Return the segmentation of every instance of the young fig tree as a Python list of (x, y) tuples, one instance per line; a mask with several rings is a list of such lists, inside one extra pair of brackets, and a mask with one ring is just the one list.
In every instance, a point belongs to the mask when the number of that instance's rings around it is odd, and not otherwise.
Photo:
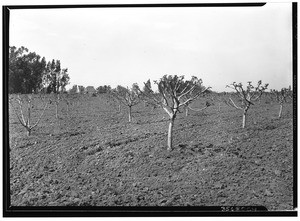
[(223, 105), (224, 102), (226, 105), (227, 100), (226, 99), (227, 93), (225, 92), (218, 92), (220, 93), (216, 93), (215, 96), (214, 98), (213, 96), (213, 100), (216, 104), (217, 103), (218, 112), (221, 112), (221, 108)]
[(253, 102), (257, 100), (262, 96), (263, 92), (267, 89), (268, 85), (269, 84), (262, 85), (262, 81), (260, 80), (255, 88), (250, 80), (247, 85), (245, 89), (242, 84), (243, 83), (236, 84), (238, 83), (234, 82), (232, 84), (225, 86), (235, 90), (236, 94), (239, 98), (241, 102), (240, 106), (236, 104), (230, 96), (228, 101), (227, 104), (235, 108), (243, 111), (242, 128), (246, 128), (246, 121), (247, 113), (251, 105), (255, 105), (254, 104)]
[(288, 99), (292, 99), (292, 91), (290, 87), (288, 88), (282, 88), (280, 91), (276, 90), (272, 90), (271, 88), (271, 93), (272, 93), (276, 100), (280, 105), (279, 114), (278, 113), (278, 118), (281, 118), (282, 114), (283, 105), (288, 102)]
[(55, 106), (55, 118), (57, 119), (59, 118), (59, 114), (58, 111), (59, 105), (62, 99), (60, 93), (58, 92), (59, 93), (54, 93), (53, 96), (50, 100), (50, 104), (52, 104), (52, 102)]
[[(43, 107), (39, 114), (38, 118), (36, 120), (34, 124), (32, 121), (32, 116), (33, 112), (36, 112), (38, 108), (34, 102), (34, 99), (32, 95), (27, 95), (23, 98), (21, 98), (19, 94), (16, 99), (18, 105), (18, 109), (13, 103), (14, 98), (9, 100), (9, 101), (14, 112), (19, 122), (27, 131), (27, 136), (30, 136), (31, 134), (32, 129), (36, 127), (39, 123), (43, 116), (49, 102), (42, 98), (44, 101)], [(24, 105), (25, 107), (25, 113), (24, 110)]]
[(170, 75), (165, 75), (158, 81), (153, 81), (158, 87), (158, 93), (156, 93), (144, 83), (145, 87), (148, 87), (148, 93), (144, 93), (143, 96), (147, 98), (150, 103), (154, 103), (159, 106), (165, 110), (169, 117), (169, 123), (167, 145), (168, 145), (167, 149), (172, 151), (173, 146), (172, 142), (173, 134), (172, 135), (175, 120), (180, 108), (188, 105), (194, 101), (198, 97), (203, 93), (211, 87), (206, 88), (202, 86), (202, 80), (197, 78), (193, 76), (191, 80), (184, 80), (184, 76)]
[(136, 105), (140, 102), (140, 90), (137, 84), (133, 84), (132, 86), (133, 87), (129, 89), (128, 87), (126, 88), (119, 85), (116, 89), (112, 90), (111, 93), (114, 97), (126, 106), (128, 107), (128, 118), (130, 123), (132, 120), (132, 107)]

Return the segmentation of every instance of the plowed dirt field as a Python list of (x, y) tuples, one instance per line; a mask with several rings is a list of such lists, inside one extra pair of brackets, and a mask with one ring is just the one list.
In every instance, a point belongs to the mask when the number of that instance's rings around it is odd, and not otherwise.
[[(119, 113), (118, 108), (103, 95), (95, 97), (82, 95), (70, 106), (68, 111), (65, 103), (61, 102), (58, 110), (59, 118), (55, 119), (55, 106), (50, 104), (38, 126), (32, 131), (32, 135), (27, 138), (26, 131), (19, 123), (10, 107), (9, 116), (10, 171), (11, 205), (19, 206), (155, 206), (264, 206), (269, 210), (293, 210), (293, 133), (292, 104), (285, 104), (281, 120), (277, 118), (279, 107), (276, 103), (256, 105), (250, 108), (246, 128), (241, 130), (242, 112), (222, 104), (220, 112), (217, 105), (211, 106), (201, 112), (190, 111), (187, 118), (183, 112), (177, 116), (174, 128), (174, 150), (167, 152), (168, 115), (160, 108), (153, 109), (144, 107), (143, 103), (133, 107), (133, 121), (129, 124), (127, 110), (124, 106)], [(195, 108), (204, 106), (205, 98), (191, 105)]]

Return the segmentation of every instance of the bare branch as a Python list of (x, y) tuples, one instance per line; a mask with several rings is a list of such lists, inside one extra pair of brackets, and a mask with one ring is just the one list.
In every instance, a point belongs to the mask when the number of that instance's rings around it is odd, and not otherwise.
[(171, 111), (167, 108), (171, 108), (167, 106), (163, 106), (162, 108), (167, 112), (170, 118), (172, 117), (174, 113), (173, 110)]
[(191, 108), (190, 106), (187, 106), (187, 108), (192, 109), (190, 110), (197, 111), (198, 112), (203, 110), (209, 107), (210, 106), (205, 106), (205, 107), (198, 109)]
[(194, 90), (196, 86), (197, 85), (193, 85), (189, 90), (184, 93), (181, 93), (178, 97), (179, 100), (184, 96), (188, 94)]
[(178, 96), (177, 91), (180, 87), (182, 85), (180, 84), (181, 82), (184, 78), (182, 75), (180, 78), (181, 79), (177, 81), (175, 85), (175, 90), (176, 96)]
[(228, 99), (232, 102), (231, 103), (233, 106), (234, 107), (237, 109), (239, 109), (243, 110), (243, 108), (237, 106), (231, 98)]
[(251, 98), (253, 99), (251, 100), (255, 101), (260, 98), (263, 92), (261, 90), (260, 93), (254, 98), (252, 98), (255, 94), (254, 93), (252, 97)]
[(211, 89), (211, 87), (207, 87), (204, 91), (201, 91), (197, 93), (197, 94), (190, 98), (189, 98), (184, 102), (180, 104), (179, 103), (179, 107), (187, 105), (198, 97), (202, 94), (206, 92), (207, 90)]

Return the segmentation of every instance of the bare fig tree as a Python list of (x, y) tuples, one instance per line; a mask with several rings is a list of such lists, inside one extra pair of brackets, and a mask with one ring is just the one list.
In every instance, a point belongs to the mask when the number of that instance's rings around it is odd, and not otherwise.
[[(72, 101), (72, 97), (65, 93), (58, 92), (56, 93), (52, 93), (50, 99), (50, 104), (53, 104), (55, 107), (55, 118), (57, 119), (61, 118), (59, 112), (59, 107), (61, 110), (62, 105), (65, 104), (67, 108), (67, 116), (69, 116), (69, 113), (70, 107), (74, 102)], [(79, 98), (77, 100), (78, 104), (79, 102)]]
[(67, 116), (69, 116), (69, 113), (70, 107), (73, 103), (72, 98), (69, 94), (65, 94), (64, 100), (67, 107)]
[(282, 88), (280, 91), (276, 90), (272, 90), (271, 88), (271, 94), (272, 92), (273, 96), (275, 96), (276, 101), (280, 104), (279, 115), (278, 113), (278, 118), (281, 118), (282, 114), (283, 105), (288, 102), (288, 99), (292, 99), (292, 91), (290, 87), (288, 88)]
[(126, 88), (119, 85), (117, 88), (112, 90), (111, 93), (114, 97), (126, 106), (128, 107), (128, 118), (130, 123), (132, 120), (132, 107), (136, 105), (140, 102), (140, 92), (139, 88), (137, 84), (133, 84), (132, 86), (133, 87), (129, 89), (128, 87)]
[[(184, 76), (170, 75), (165, 75), (158, 81), (153, 81), (158, 87), (158, 92), (160, 93), (155, 93), (152, 89), (148, 87), (149, 94), (144, 93), (144, 97), (147, 98), (150, 103), (154, 103), (164, 109), (169, 116), (168, 141), (167, 139), (168, 150), (172, 150), (173, 145), (172, 144), (172, 140), (173, 136), (172, 133), (174, 125), (175, 120), (180, 108), (190, 104), (192, 102), (203, 93), (211, 87), (206, 88), (202, 86), (202, 80), (197, 78), (193, 76), (191, 80), (184, 80)], [(146, 83), (143, 84), (147, 87)]]
[(247, 113), (251, 105), (255, 105), (254, 104), (253, 102), (257, 100), (262, 96), (263, 92), (267, 89), (268, 85), (269, 84), (262, 85), (262, 81), (260, 80), (255, 88), (249, 80), (248, 84), (244, 90), (242, 83), (236, 84), (238, 83), (234, 82), (232, 84), (225, 86), (235, 90), (236, 94), (242, 103), (239, 106), (235, 103), (231, 97), (229, 97), (229, 102), (228, 100), (227, 104), (235, 108), (243, 111), (242, 128), (246, 128), (246, 119)]
[[(217, 112), (221, 112), (221, 108), (223, 103), (226, 103), (226, 99), (227, 93), (225, 92), (218, 92), (220, 93), (215, 93), (213, 97), (212, 95), (212, 100), (214, 105), (218, 108), (217, 110), (219, 111)], [(218, 105), (215, 105), (216, 104)]]
[[(81, 96), (78, 95), (80, 94), (60, 93), (56, 93), (52, 99), (50, 99), (50, 103), (54, 103), (55, 107), (55, 116), (57, 120), (59, 118), (59, 114), (58, 110), (59, 106), (65, 106), (64, 112), (66, 112), (67, 117), (70, 117), (70, 111), (75, 105), (76, 104), (78, 106), (73, 109), (76, 111), (78, 110), (78, 107), (80, 103)], [(62, 110), (64, 109), (61, 109), (61, 113), (62, 115)]]
[[(38, 108), (37, 107), (35, 103), (34, 105), (34, 99), (32, 95), (27, 95), (23, 98), (21, 98), (19, 94), (16, 99), (10, 99), (9, 101), (14, 112), (17, 117), (17, 118), (20, 123), (27, 131), (27, 136), (30, 136), (31, 134), (32, 129), (36, 127), (39, 123), (42, 118), (45, 111), (49, 102), (44, 99), (41, 99), (45, 101), (44, 102), (42, 110), (41, 110), (38, 118), (37, 118), (35, 123), (32, 122), (32, 116), (33, 112), (36, 112)], [(13, 100), (17, 101), (18, 108), (17, 109), (13, 103)], [(24, 109), (23, 111), (24, 105), (26, 110), (24, 115)], [(26, 114), (28, 115), (26, 117), (25, 113)]]
[(59, 117), (58, 112), (58, 108), (60, 103), (62, 99), (60, 93), (58, 92), (59, 93), (54, 93), (54, 95), (52, 99), (50, 99), (50, 104), (52, 104), (52, 102), (55, 106), (55, 118), (58, 119)]
[(108, 104), (111, 106), (112, 106), (117, 109), (117, 112), (120, 113), (121, 111), (122, 102), (121, 102), (119, 97), (114, 93), (116, 93), (116, 89), (114, 89), (109, 91), (108, 91), (105, 96), (106, 102)]

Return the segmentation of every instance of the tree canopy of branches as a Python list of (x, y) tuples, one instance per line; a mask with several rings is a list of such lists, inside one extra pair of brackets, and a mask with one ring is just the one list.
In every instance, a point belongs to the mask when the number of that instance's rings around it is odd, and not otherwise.
[(202, 84), (202, 80), (194, 76), (189, 80), (184, 80), (184, 76), (170, 75), (165, 75), (158, 81), (153, 81), (158, 87), (159, 93), (155, 93), (149, 86), (149, 79), (145, 84), (144, 91), (141, 91), (144, 97), (150, 102), (154, 103), (164, 109), (168, 115), (170, 120), (168, 132), (168, 150), (172, 150), (172, 133), (175, 119), (180, 108), (190, 104), (192, 102), (202, 94), (211, 88), (209, 87), (205, 88)]
[(239, 105), (236, 104), (230, 96), (228, 101), (227, 104), (235, 108), (243, 111), (243, 115), (242, 128), (246, 128), (246, 119), (247, 111), (249, 110), (250, 106), (255, 104), (253, 102), (257, 100), (262, 96), (263, 92), (267, 89), (268, 85), (269, 84), (262, 85), (262, 81), (260, 80), (259, 80), (256, 87), (252, 85), (252, 81), (246, 82), (248, 83), (245, 89), (243, 87), (242, 83), (236, 84), (238, 83), (234, 82), (232, 84), (225, 86), (235, 90), (236, 94), (242, 103)]

